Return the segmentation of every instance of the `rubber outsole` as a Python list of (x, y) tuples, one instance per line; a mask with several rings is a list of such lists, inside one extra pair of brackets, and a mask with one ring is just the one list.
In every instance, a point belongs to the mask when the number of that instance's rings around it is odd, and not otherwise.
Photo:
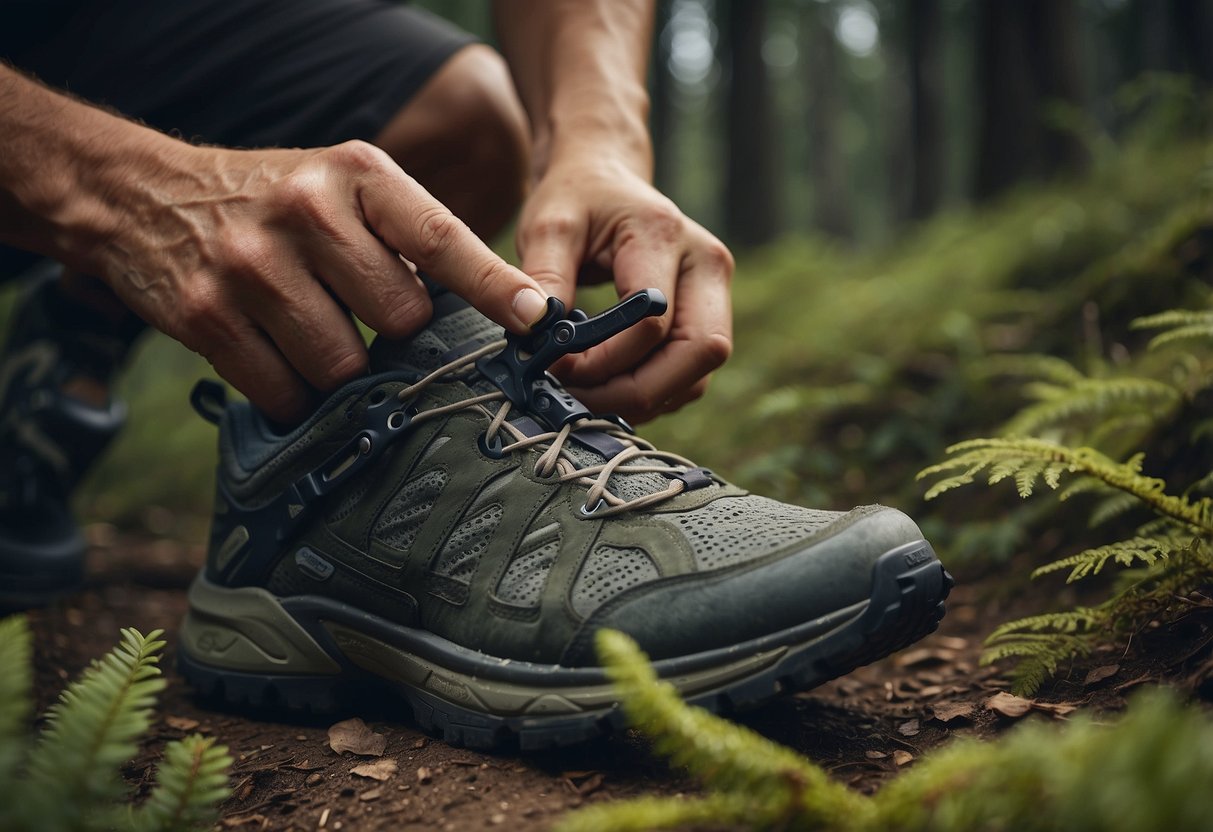
[[(769, 664), (709, 689), (683, 693), (689, 703), (719, 714), (740, 712), (762, 704), (783, 693), (807, 690), (896, 652), (934, 631), (945, 613), (944, 602), (954, 583), (925, 540), (890, 550), (875, 563), (869, 601), (862, 611), (825, 633), (814, 635), (804, 642), (784, 644)], [(416, 724), (453, 745), (482, 749), (509, 747), (533, 750), (579, 744), (622, 729), (625, 722), (617, 704), (577, 713), (542, 715), (485, 713), (413, 685), (392, 682), (391, 690), (409, 704)], [(237, 708), (284, 709), (301, 714), (325, 714), (355, 709), (372, 688), (386, 681), (343, 662), (348, 670), (333, 676), (272, 675), (228, 670), (194, 659), (184, 647), (178, 653), (178, 669), (200, 696)], [(654, 667), (662, 677), (677, 676), (695, 656), (654, 662)], [(746, 654), (747, 644), (728, 648), (733, 656)]]

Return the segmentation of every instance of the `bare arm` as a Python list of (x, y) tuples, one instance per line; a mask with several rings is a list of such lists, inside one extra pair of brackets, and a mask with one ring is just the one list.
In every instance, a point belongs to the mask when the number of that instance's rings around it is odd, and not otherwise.
[(246, 151), (190, 145), (45, 88), (0, 64), (0, 242), (39, 252), (104, 281), (132, 311), (210, 360), (218, 372), (273, 417), (287, 422), (301, 417), (309, 407), (313, 388), (329, 390), (365, 369), (366, 352), (361, 338), (334, 295), (371, 327), (394, 337), (411, 334), (428, 320), (430, 309), (425, 289), (397, 255), (403, 255), (507, 328), (522, 332), (543, 312), (544, 294), (536, 282), (504, 263), (382, 151), (359, 141), (323, 149)]
[(500, 40), (531, 122), (534, 143), (533, 168), (534, 189), (522, 211), (517, 237), (524, 270), (567, 303), (573, 301), (578, 278), (610, 273), (621, 296), (650, 285), (662, 289), (672, 301), (672, 313), (644, 324), (561, 366), (561, 373), (591, 407), (641, 420), (676, 408), (702, 394), (708, 374), (726, 360), (732, 344), (729, 288), (734, 264), (726, 247), (652, 187), (652, 153), (647, 128), (648, 100), (644, 81), (654, 16), (648, 0), (496, 0), (495, 15)]

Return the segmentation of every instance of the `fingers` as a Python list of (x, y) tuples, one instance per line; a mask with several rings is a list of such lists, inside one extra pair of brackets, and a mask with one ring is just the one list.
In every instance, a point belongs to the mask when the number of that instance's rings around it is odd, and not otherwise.
[(523, 271), (537, 281), (544, 290), (563, 301), (567, 308), (573, 308), (579, 269), (585, 257), (587, 229), (585, 219), (578, 219), (575, 213), (558, 208), (547, 208), (533, 219), (525, 218), (520, 226), (517, 238)]
[(314, 408), (314, 393), (271, 341), (249, 321), (233, 325), (232, 331), (227, 337), (199, 350), (209, 361), (217, 373), (247, 397), (252, 404), (273, 421), (285, 424), (297, 424)]
[(680, 273), (683, 267), (682, 221), (658, 209), (635, 226), (617, 249), (613, 261), (614, 275), (617, 292), (621, 298), (646, 288), (657, 288), (665, 294), (671, 308), (665, 315), (646, 319), (604, 343), (573, 358), (564, 368), (567, 374), (564, 378), (569, 384), (587, 386), (601, 384), (640, 365), (669, 335), (679, 305)]
[(569, 382), (575, 395), (596, 412), (615, 412), (634, 422), (642, 422), (674, 409), (700, 396), (706, 386), (706, 377), (726, 361), (732, 350), (731, 303), (729, 288), (733, 263), (727, 249), (706, 232), (696, 227), (696, 240), (686, 257), (685, 268), (679, 280), (679, 299), (672, 309), (673, 322), (666, 341), (637, 368), (617, 374), (603, 382), (585, 385)]
[(354, 147), (343, 152), (363, 154), (379, 153), (380, 157), (367, 157), (367, 174), (360, 177), (357, 192), (361, 211), (371, 229), (393, 250), (405, 256), (433, 279), (461, 296), (488, 317), (511, 331), (522, 333), (541, 318), (546, 309), (546, 293), (538, 282), (499, 258), (462, 222), (382, 153), (366, 144), (350, 143)]

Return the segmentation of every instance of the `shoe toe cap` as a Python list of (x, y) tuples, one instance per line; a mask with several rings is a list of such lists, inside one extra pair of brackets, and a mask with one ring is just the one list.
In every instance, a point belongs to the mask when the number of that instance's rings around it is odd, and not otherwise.
[(652, 659), (671, 658), (734, 645), (819, 620), (827, 629), (861, 611), (872, 590), (874, 564), (883, 554), (924, 539), (915, 522), (898, 510), (871, 505), (845, 513), (800, 545), (761, 559), (725, 569), (674, 576), (635, 587), (602, 606), (582, 624), (566, 652), (564, 664), (594, 664), (592, 634), (602, 628), (618, 629), (634, 638)]

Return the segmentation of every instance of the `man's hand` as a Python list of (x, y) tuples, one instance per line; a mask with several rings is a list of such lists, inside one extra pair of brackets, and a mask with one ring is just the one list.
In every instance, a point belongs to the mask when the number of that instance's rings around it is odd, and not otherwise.
[(365, 369), (368, 354), (346, 308), (378, 331), (394, 338), (410, 335), (430, 319), (428, 295), (402, 256), (508, 329), (522, 333), (544, 313), (546, 297), (536, 281), (499, 259), (464, 225), (379, 149), (358, 141), (320, 150), (234, 150), (194, 147), (50, 90), (0, 65), (0, 240), (56, 258), (77, 272), (101, 277), (127, 306), (150, 323), (205, 356), (223, 376), (273, 419), (290, 423), (307, 415), (315, 389), (329, 391)]
[(613, 278), (620, 297), (651, 286), (662, 290), (670, 301), (670, 312), (659, 318), (649, 318), (594, 349), (566, 359), (554, 369), (580, 399), (597, 412), (615, 412), (632, 421), (645, 421), (700, 397), (706, 388), (708, 375), (726, 361), (732, 349), (730, 284), (734, 265), (728, 248), (704, 229), (683, 215), (671, 201), (626, 167), (595, 159), (574, 159), (551, 165), (524, 207), (517, 235), (523, 270), (571, 307), (578, 283)]
[(409, 336), (427, 323), (431, 312), (427, 291), (397, 252), (505, 327), (521, 333), (543, 313), (545, 297), (535, 282), (497, 257), (462, 223), (377, 148), (359, 141), (319, 150), (241, 151), (181, 146), (164, 174), (144, 183), (130, 222), (122, 223), (102, 251), (100, 273), (118, 296), (145, 320), (207, 358), (219, 373), (274, 419), (295, 421), (313, 405), (313, 389), (328, 391), (366, 370), (367, 351), (344, 306), (376, 331), (390, 337)]

